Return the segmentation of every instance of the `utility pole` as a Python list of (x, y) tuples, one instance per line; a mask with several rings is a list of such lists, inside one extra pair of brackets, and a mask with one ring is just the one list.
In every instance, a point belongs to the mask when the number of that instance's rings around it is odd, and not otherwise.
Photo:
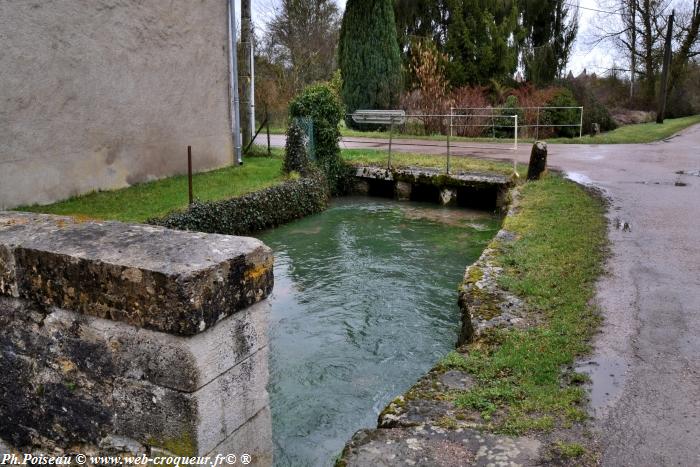
[(658, 109), (656, 123), (661, 124), (664, 122), (668, 87), (668, 81), (669, 71), (672, 55), (672, 38), (675, 10), (673, 10), (669, 18), (668, 28), (666, 38), (664, 58), (660, 88)]
[(636, 14), (637, 8), (633, 0), (627, 4), (631, 11), (631, 19), (629, 27), (631, 28), (631, 58), (630, 81), (630, 103), (632, 104), (634, 100), (634, 89), (636, 66), (636, 56), (637, 52), (636, 48), (637, 44), (636, 27)]
[(242, 64), (240, 68), (241, 102), (241, 122), (242, 144), (244, 148), (248, 146), (252, 138), (253, 130), (255, 125), (254, 118), (251, 114), (252, 96), (252, 62), (253, 52), (252, 29), (251, 0), (241, 0), (241, 28)]

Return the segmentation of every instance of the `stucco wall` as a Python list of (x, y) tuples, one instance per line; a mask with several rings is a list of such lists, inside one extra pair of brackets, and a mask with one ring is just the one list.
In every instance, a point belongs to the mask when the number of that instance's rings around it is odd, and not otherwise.
[(46, 203), (98, 189), (115, 188), (186, 171), (186, 147), (192, 144), (195, 170), (222, 166), (232, 161), (229, 109), (227, 31), (227, 1), (221, 0), (1, 0), (0, 8), (0, 209), (33, 203)]

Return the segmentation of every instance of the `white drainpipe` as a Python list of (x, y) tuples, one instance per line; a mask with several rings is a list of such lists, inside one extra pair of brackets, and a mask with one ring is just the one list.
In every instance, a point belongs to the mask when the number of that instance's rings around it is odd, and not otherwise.
[(242, 146), (240, 128), (240, 105), (238, 87), (238, 80), (237, 43), (237, 34), (235, 14), (235, 0), (228, 0), (228, 27), (229, 59), (230, 95), (231, 99), (230, 108), (231, 128), (234, 147), (234, 159), (239, 164), (243, 164), (242, 155)]

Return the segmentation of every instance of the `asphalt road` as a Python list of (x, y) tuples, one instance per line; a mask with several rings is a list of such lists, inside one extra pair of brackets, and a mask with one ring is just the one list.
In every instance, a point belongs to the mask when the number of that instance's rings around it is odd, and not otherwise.
[[(700, 466), (700, 125), (663, 142), (639, 145), (549, 145), (549, 165), (569, 173), (571, 178), (603, 189), (611, 203), (609, 211), (611, 251), (606, 274), (599, 283), (597, 301), (605, 320), (601, 334), (596, 339), (593, 357), (581, 363), (581, 369), (592, 374), (591, 409), (601, 434), (602, 464), (608, 466)], [(511, 159), (515, 153), (495, 144), (474, 150), (469, 143), (457, 143), (452, 154)], [(419, 141), (394, 140), (394, 150), (444, 155), (444, 143)], [(343, 147), (387, 147), (383, 141), (346, 138)], [(529, 145), (522, 145), (515, 154), (522, 163), (528, 161)], [(283, 145), (284, 137), (274, 137), (273, 144)]]

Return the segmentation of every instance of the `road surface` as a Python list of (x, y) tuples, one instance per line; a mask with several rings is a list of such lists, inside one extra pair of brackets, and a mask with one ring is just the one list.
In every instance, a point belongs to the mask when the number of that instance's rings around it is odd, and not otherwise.
[[(611, 253), (607, 266), (608, 272), (599, 283), (597, 301), (605, 321), (600, 335), (596, 338), (593, 356), (581, 363), (581, 369), (592, 374), (591, 409), (601, 434), (602, 464), (608, 466), (700, 466), (700, 124), (664, 142), (638, 145), (549, 145), (549, 165), (563, 170), (579, 182), (591, 184), (605, 191), (611, 202), (609, 213)], [(445, 154), (444, 142), (394, 140), (394, 151)], [(515, 153), (495, 144), (487, 149), (473, 149), (469, 143), (457, 143), (452, 153), (510, 159)], [(386, 147), (386, 141), (345, 138), (343, 148)], [(528, 161), (529, 145), (524, 144), (515, 154), (521, 162)], [(272, 143), (283, 146), (284, 136), (275, 136)]]

